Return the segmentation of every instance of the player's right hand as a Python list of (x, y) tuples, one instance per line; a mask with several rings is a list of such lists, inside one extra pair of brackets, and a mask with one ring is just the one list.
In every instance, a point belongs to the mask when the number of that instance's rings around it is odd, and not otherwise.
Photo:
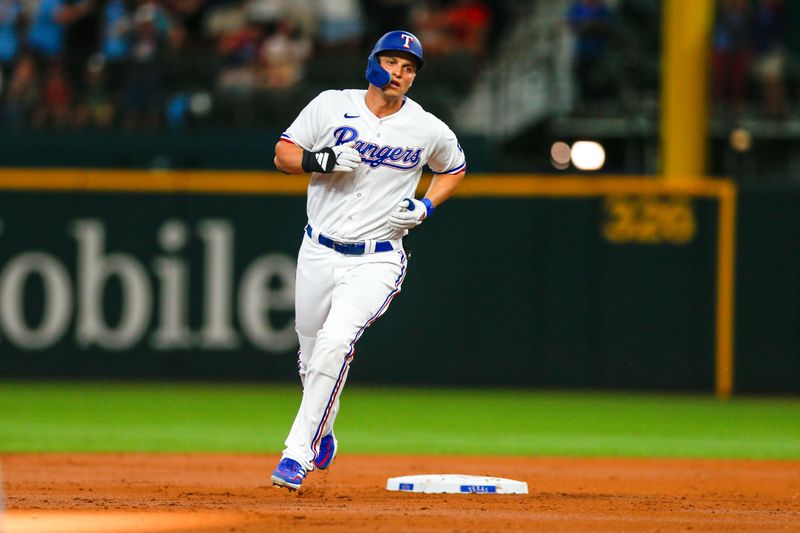
[(334, 172), (352, 172), (358, 165), (361, 161), (361, 155), (354, 147), (355, 142), (351, 142), (332, 147), (327, 147), (317, 152), (312, 152), (304, 149), (302, 156), (302, 168), (307, 172), (329, 173)]
[(333, 152), (335, 155), (335, 164), (332, 170), (334, 172), (352, 172), (358, 165), (361, 161), (361, 155), (354, 147), (355, 142), (351, 141), (342, 145), (336, 146), (332, 148)]

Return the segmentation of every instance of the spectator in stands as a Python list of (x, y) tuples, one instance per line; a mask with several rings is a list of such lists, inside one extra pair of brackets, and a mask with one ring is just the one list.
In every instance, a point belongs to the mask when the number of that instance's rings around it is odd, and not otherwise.
[(129, 0), (109, 0), (103, 8), (102, 17), (102, 28), (100, 48), (105, 63), (105, 67), (112, 76), (119, 76), (124, 70), (124, 66), (130, 56), (132, 36), (134, 27), (132, 10)]
[(5, 92), (4, 88), (11, 80), (14, 65), (19, 55), (20, 47), (19, 29), (22, 18), (22, 8), (20, 0), (0, 0), (0, 108), (2, 108), (3, 96)]
[[(103, 6), (109, 0), (91, 0), (91, 4), (86, 13), (65, 26), (64, 45), (64, 51), (61, 55), (64, 69), (73, 89), (75, 97), (81, 94), (84, 90), (86, 64), (91, 56), (97, 52), (101, 39)], [(67, 4), (72, 5), (80, 4), (82, 0), (65, 0)]]
[(38, 101), (39, 87), (35, 62), (30, 54), (26, 53), (20, 56), (7, 89), (3, 112), (4, 122), (14, 128), (25, 126)]
[(101, 80), (94, 78), (102, 78), (103, 91), (107, 93), (111, 101), (113, 110), (118, 107), (121, 93), (131, 51), (134, 27), (131, 0), (109, 0), (102, 9), (101, 18), (101, 36), (100, 49), (102, 60), (102, 69), (98, 58), (90, 58), (88, 64), (96, 67), (87, 67), (86, 80), (87, 84), (85, 100), (91, 100), (96, 97), (95, 93)]
[[(36, 79), (39, 84), (38, 93), (43, 97), (48, 93), (54, 93), (53, 89), (46, 89), (43, 84), (47, 82), (58, 85), (54, 77), (63, 78), (69, 85), (70, 81), (67, 69), (71, 65), (72, 58), (81, 55), (77, 53), (65, 53), (67, 42), (67, 32), (69, 27), (90, 13), (95, 7), (95, 0), (76, 0), (73, 4), (72, 0), (41, 0), (36, 7), (27, 30), (26, 47), (33, 59), (36, 71)], [(41, 106), (38, 106), (36, 116), (42, 115)], [(51, 63), (60, 63), (55, 68), (51, 68)], [(53, 109), (57, 116), (61, 108), (57, 111)], [(69, 66), (64, 61), (70, 61)]]
[(247, 20), (247, 10), (243, 5), (236, 3), (220, 3), (214, 2), (207, 7), (202, 25), (205, 37), (211, 41), (214, 48), (218, 47), (222, 38), (242, 28), (245, 24)]
[(420, 41), (425, 43), (425, 53), (429, 56), (437, 56), (449, 54), (451, 50), (451, 43), (448, 35), (442, 22), (442, 12), (439, 7), (431, 2), (423, 2), (413, 10), (413, 23), (406, 26), (414, 27)]
[(128, 67), (121, 103), (124, 129), (143, 128), (151, 131), (160, 125), (163, 100), (163, 62), (165, 53), (171, 44), (180, 40), (171, 36), (172, 26), (162, 7), (153, 0), (142, 0), (134, 13), (134, 28), (132, 36), (131, 60)]
[(85, 93), (81, 101), (77, 104), (74, 114), (74, 122), (77, 127), (92, 127), (107, 128), (111, 126), (114, 118), (115, 103), (107, 88), (106, 62), (102, 54), (96, 54), (89, 59), (86, 68)]
[(299, 32), (291, 18), (285, 18), (278, 23), (275, 32), (265, 38), (260, 51), (260, 56), (262, 67), (262, 87), (270, 89), (284, 89), (292, 87), (300, 80), (304, 66), (310, 55), (311, 49), (311, 40)]
[(258, 65), (260, 49), (264, 33), (262, 24), (250, 19), (241, 27), (224, 35), (219, 39), (218, 52), (222, 58), (222, 65), (218, 74), (217, 83), (218, 88), (224, 92), (235, 93), (246, 93), (254, 90), (257, 84)]
[(32, 119), (32, 127), (41, 128), (45, 126), (50, 126), (60, 129), (70, 125), (72, 118), (72, 90), (62, 59), (55, 59), (49, 63), (42, 88), (41, 97)]
[(490, 12), (481, 0), (454, 0), (454, 2), (443, 10), (442, 17), (446, 32), (449, 38), (451, 51), (465, 52), (475, 57), (482, 57), (485, 50), (487, 33), (490, 22)]
[(41, 0), (31, 22), (27, 37), (27, 45), (39, 67), (45, 68), (49, 62), (60, 57), (64, 50), (64, 43), (66, 27), (87, 14), (94, 8), (94, 0), (82, 0), (71, 5), (64, 0)]
[(247, 19), (263, 25), (274, 23), (281, 19), (287, 12), (289, 8), (289, 0), (245, 0), (244, 5), (247, 15)]
[(173, 21), (184, 31), (182, 33), (185, 38), (184, 48), (195, 53), (202, 53), (213, 47), (211, 43), (206, 38), (202, 30), (203, 21), (212, 5), (217, 2), (202, 0), (167, 0), (167, 7), (172, 16)]
[(567, 14), (567, 23), (574, 33), (575, 39), (573, 57), (573, 72), (577, 90), (576, 96), (579, 107), (599, 101), (611, 96), (613, 86), (607, 67), (607, 58), (614, 20), (613, 14), (605, 0), (577, 0), (569, 8)]
[(361, 8), (358, 0), (316, 0), (315, 12), (318, 20), (317, 39), (322, 49), (328, 51), (343, 51), (353, 53), (357, 51), (364, 33), (364, 25)]
[(415, 12), (415, 24), (421, 40), (426, 43), (426, 52), (430, 55), (446, 55), (464, 53), (471, 55), (476, 58), (482, 57), (485, 51), (488, 28), (491, 21), (491, 12), (481, 0), (454, 0), (440, 7), (432, 3), (423, 4)]
[(721, 0), (717, 7), (712, 36), (713, 66), (713, 93), (715, 102), (724, 115), (732, 112), (739, 116), (745, 111), (748, 78), (753, 46), (753, 18), (748, 0)]
[(247, 19), (261, 24), (265, 27), (271, 27), (277, 24), (284, 18), (291, 18), (297, 28), (306, 34), (312, 34), (317, 23), (316, 0), (245, 0), (243, 6), (245, 10)]
[(756, 42), (756, 54), (754, 64), (754, 71), (760, 83), (761, 88), (765, 114), (772, 118), (781, 118), (786, 114), (785, 79), (786, 51), (785, 46), (786, 22), (785, 10), (782, 0), (760, 0), (755, 12)]

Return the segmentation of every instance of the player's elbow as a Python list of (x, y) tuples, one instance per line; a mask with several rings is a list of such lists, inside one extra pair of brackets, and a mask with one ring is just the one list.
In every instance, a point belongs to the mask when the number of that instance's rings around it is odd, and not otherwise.
[(452, 176), (452, 180), (454, 184), (454, 186), (458, 186), (463, 179), (464, 179), (466, 172), (467, 171), (463, 170), (457, 174), (453, 175)]
[(285, 165), (283, 165), (276, 152), (273, 159), (273, 163), (277, 170), (279, 170), (279, 171), (287, 174), (291, 174), (291, 172), (287, 169)]
[(273, 160), (275, 167), (280, 171), (287, 174), (300, 174), (304, 172), (302, 168), (302, 149), (292, 144), (289, 144), (281, 141), (277, 143)]

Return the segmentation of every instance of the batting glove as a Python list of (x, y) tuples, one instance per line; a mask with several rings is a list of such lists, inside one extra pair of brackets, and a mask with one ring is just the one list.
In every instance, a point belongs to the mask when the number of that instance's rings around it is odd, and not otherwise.
[(361, 155), (354, 147), (355, 142), (351, 142), (345, 144), (332, 147), (328, 147), (316, 152), (304, 150), (302, 158), (302, 167), (304, 171), (309, 172), (329, 173), (334, 172), (352, 172), (358, 165), (361, 161)]
[(389, 217), (388, 223), (394, 230), (406, 230), (411, 229), (422, 223), (428, 216), (432, 215), (435, 209), (431, 202), (427, 197), (420, 200), (404, 198), (396, 207)]

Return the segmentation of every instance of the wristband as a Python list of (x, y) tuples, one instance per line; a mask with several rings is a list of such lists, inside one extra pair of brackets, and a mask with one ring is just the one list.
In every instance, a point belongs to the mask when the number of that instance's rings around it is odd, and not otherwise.
[(435, 207), (432, 203), (430, 199), (426, 198), (424, 198), (420, 201), (426, 206), (426, 217), (430, 217), (435, 211)]
[(336, 155), (330, 146), (317, 152), (312, 152), (307, 150), (303, 150), (301, 167), (306, 172), (330, 173), (333, 169), (336, 163)]

